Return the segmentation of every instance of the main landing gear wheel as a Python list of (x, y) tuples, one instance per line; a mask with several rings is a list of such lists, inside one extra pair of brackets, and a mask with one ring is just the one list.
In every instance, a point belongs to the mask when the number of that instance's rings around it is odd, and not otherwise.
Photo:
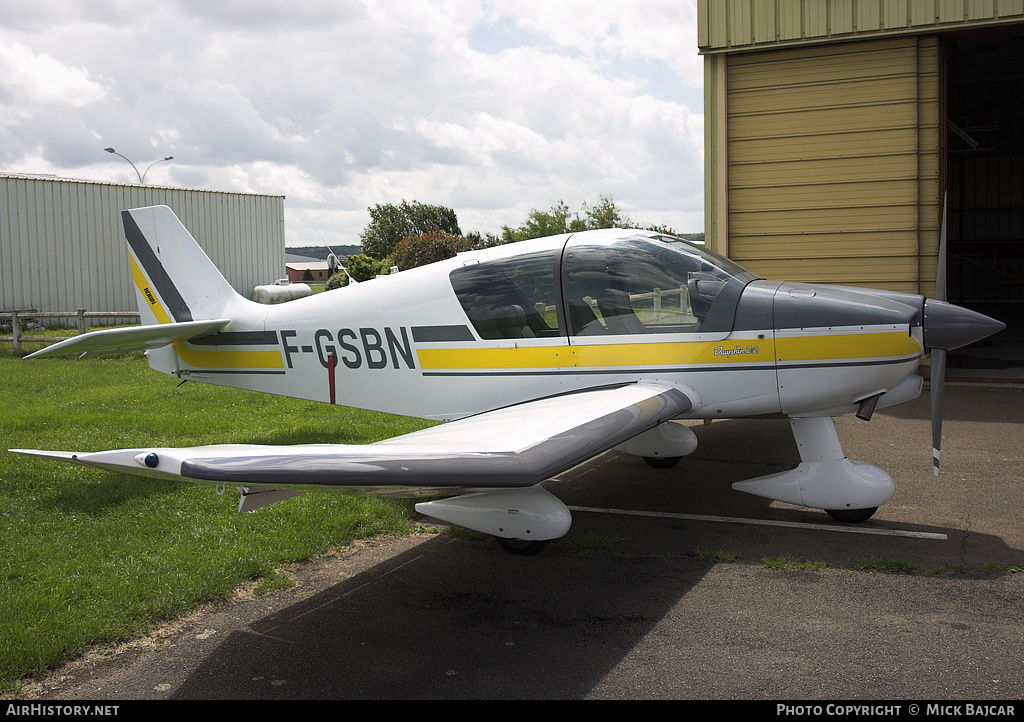
[(532, 555), (542, 552), (547, 546), (550, 540), (543, 540), (539, 541), (533, 540), (525, 540), (511, 539), (500, 537), (495, 537), (500, 546), (507, 552), (518, 555)]
[(670, 468), (679, 463), (683, 457), (680, 456), (676, 457), (643, 457), (645, 462), (652, 467), (661, 469)]
[(857, 509), (825, 510), (827, 514), (837, 521), (849, 523), (857, 523), (862, 522), (868, 519), (878, 510), (876, 506), (871, 508)]

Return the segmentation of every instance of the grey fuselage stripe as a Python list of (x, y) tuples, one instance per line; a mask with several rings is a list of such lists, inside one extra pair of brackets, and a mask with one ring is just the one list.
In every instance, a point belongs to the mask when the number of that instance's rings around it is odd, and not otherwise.
[(420, 326), (412, 328), (413, 340), (419, 343), (456, 342), (474, 341), (475, 337), (466, 325), (440, 325), (438, 326)]
[(191, 345), (208, 346), (254, 346), (279, 345), (277, 331), (242, 331), (240, 332), (220, 332), (209, 335), (191, 339), (187, 342)]

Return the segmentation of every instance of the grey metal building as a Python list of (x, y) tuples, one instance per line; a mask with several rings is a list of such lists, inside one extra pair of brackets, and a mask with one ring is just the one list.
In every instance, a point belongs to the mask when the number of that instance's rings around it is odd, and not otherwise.
[(284, 265), (284, 197), (138, 185), (127, 185), (32, 175), (0, 174), (0, 310), (9, 311), (15, 308), (51, 312), (85, 309), (92, 311), (133, 311), (137, 308), (120, 214), (124, 209), (165, 204), (174, 211), (231, 284), (241, 294), (248, 297), (256, 285), (271, 283), (282, 276)]

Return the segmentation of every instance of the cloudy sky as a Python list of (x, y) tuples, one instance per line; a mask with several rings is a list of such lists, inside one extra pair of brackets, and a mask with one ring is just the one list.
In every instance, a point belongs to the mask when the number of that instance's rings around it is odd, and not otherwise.
[(357, 243), (371, 205), (410, 199), (455, 209), (462, 230), (499, 233), (502, 225), (520, 225), (531, 208), (547, 209), (562, 199), (573, 209), (609, 194), (634, 222), (667, 224), (682, 233), (703, 231), (703, 139), (702, 62), (696, 47), (696, 0), (162, 0), (158, 4), (124, 0), (0, 0), (0, 172), (48, 174), (116, 182), (138, 182), (129, 163), (102, 150), (111, 145), (142, 170), (169, 154), (175, 160), (154, 165), (145, 179), (151, 184), (285, 196), (286, 242), (289, 246)]

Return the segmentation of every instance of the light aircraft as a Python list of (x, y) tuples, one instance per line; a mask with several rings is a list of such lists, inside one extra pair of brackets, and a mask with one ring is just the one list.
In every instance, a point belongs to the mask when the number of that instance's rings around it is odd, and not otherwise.
[(495, 536), (512, 553), (533, 554), (570, 530), (570, 511), (540, 483), (612, 447), (656, 465), (668, 467), (697, 448), (694, 432), (676, 420), (772, 417), (789, 418), (802, 460), (796, 469), (735, 483), (734, 489), (825, 511), (840, 522), (864, 521), (894, 495), (893, 477), (877, 467), (845, 458), (832, 417), (852, 413), (869, 420), (874, 410), (916, 398), (924, 381), (916, 372), (925, 354), (932, 357), (934, 466), (938, 474), (945, 353), (997, 332), (1003, 324), (944, 301), (944, 270), (938, 280), (938, 299), (881, 290), (767, 281), (728, 260), (670, 235), (618, 228), (563, 235), (459, 254), (454, 258), (278, 305), (258, 305), (235, 292), (168, 207), (158, 206), (122, 212), (143, 326), (94, 332), (55, 344), (28, 357), (144, 349), (151, 367), (178, 378), (449, 422), (370, 445), (219, 445), (184, 448), (143, 448), (81, 453), (31, 450), (11, 450), (135, 475), (236, 486), (242, 512), (314, 489), (438, 498), (416, 504), (420, 513)]

